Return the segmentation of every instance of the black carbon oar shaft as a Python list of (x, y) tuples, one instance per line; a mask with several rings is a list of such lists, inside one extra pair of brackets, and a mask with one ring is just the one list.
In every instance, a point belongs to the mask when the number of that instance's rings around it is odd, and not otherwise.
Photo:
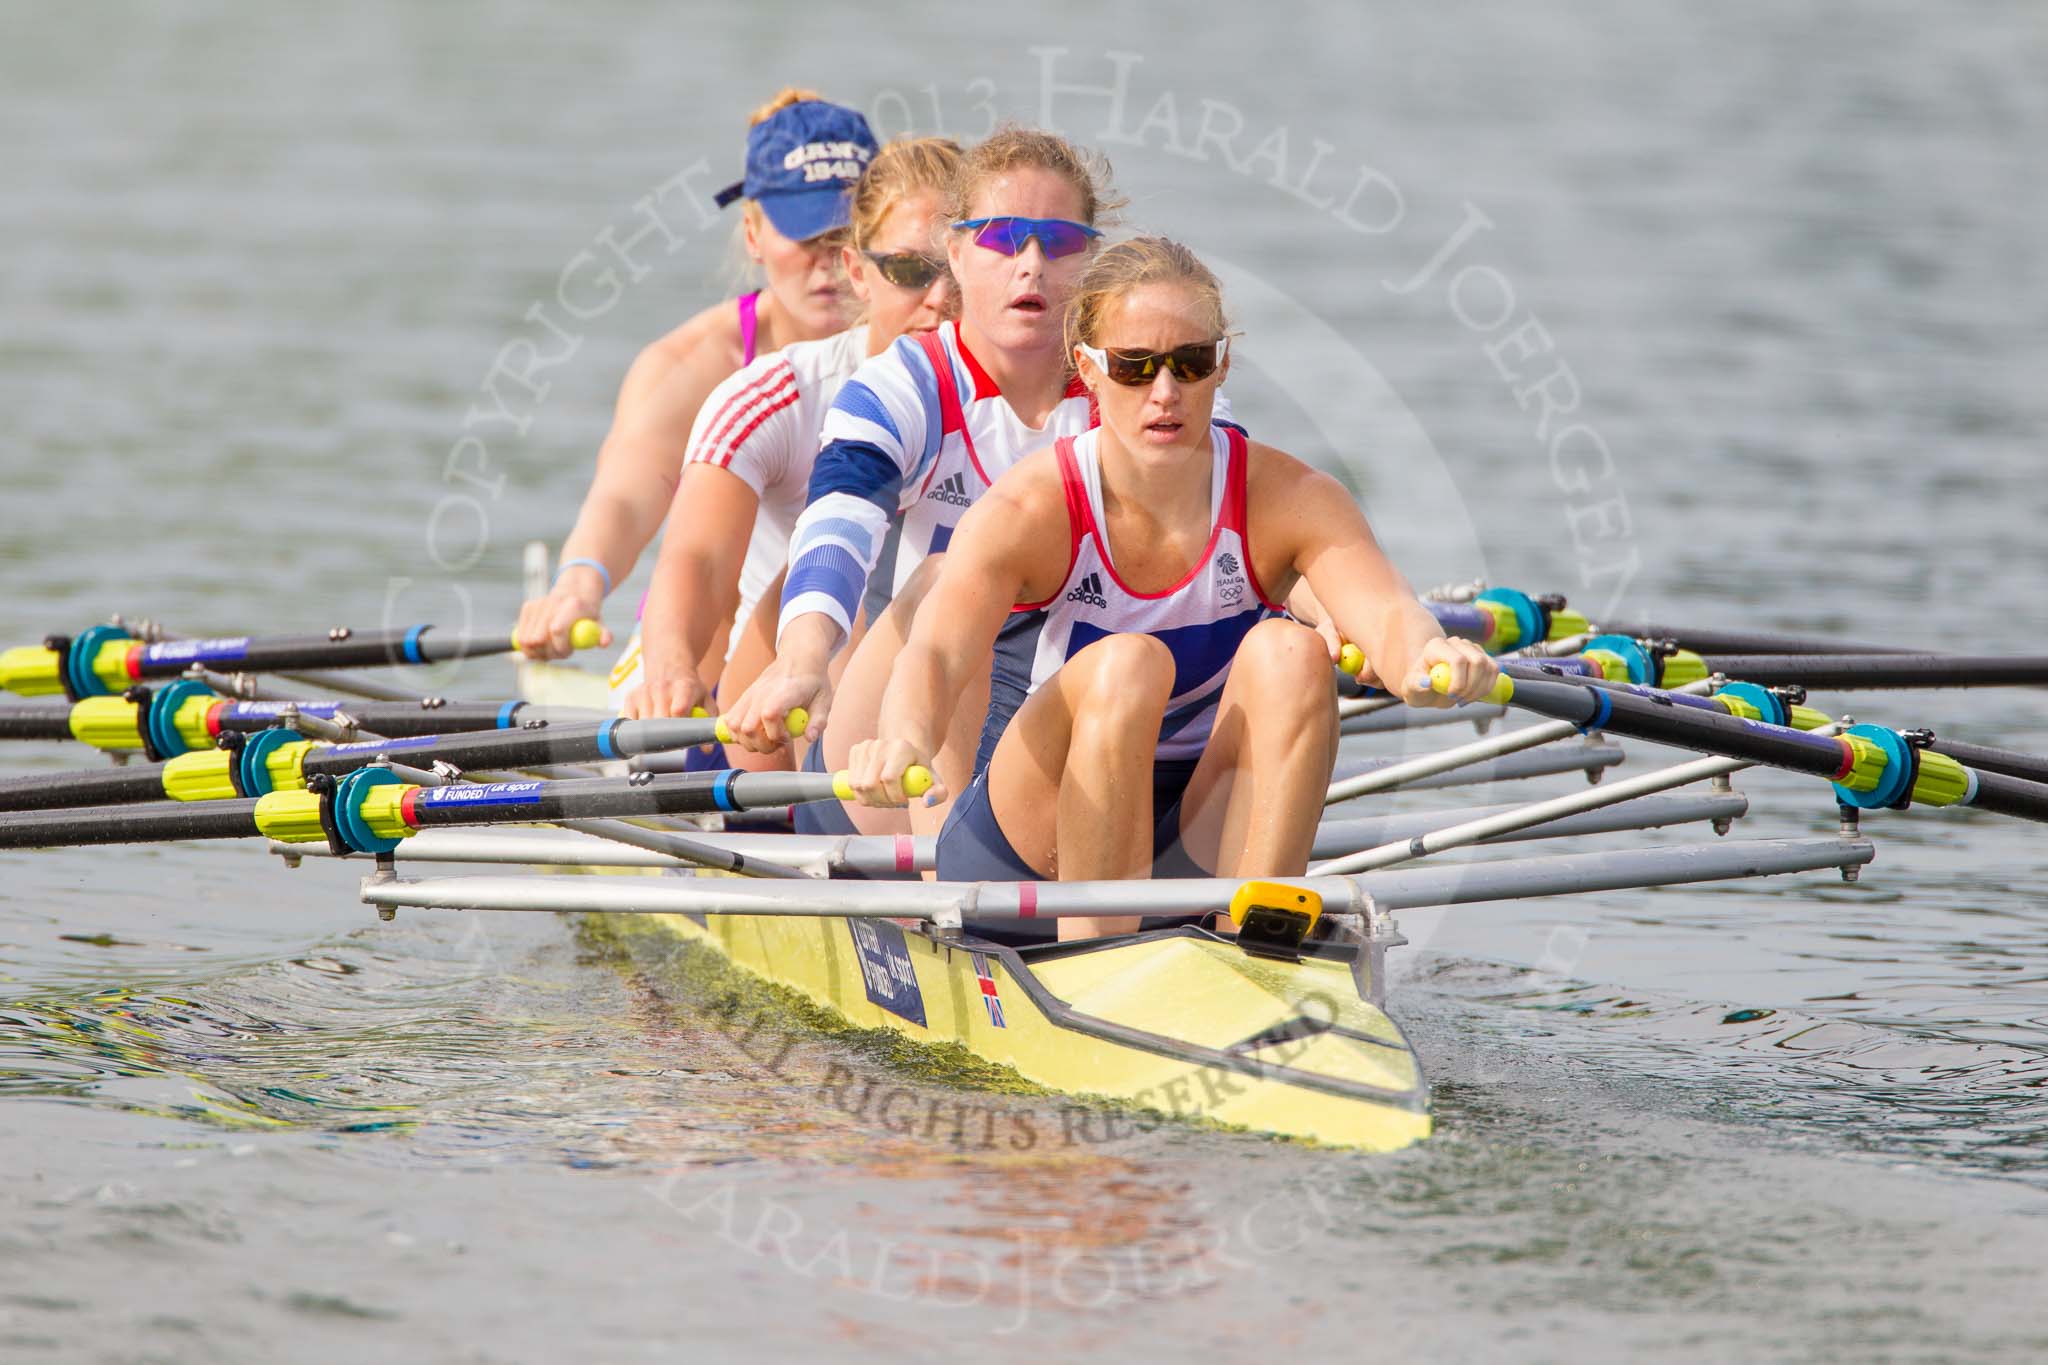
[[(318, 776), (343, 777), (386, 756), (418, 768), (442, 761), (462, 770), (520, 769), (608, 760), (705, 743), (714, 738), (716, 722), (703, 719), (658, 719), (641, 721), (610, 721), (456, 734), (386, 738), (307, 748), (297, 762), (297, 781), (283, 780), (273, 775), (260, 784), (244, 780), (231, 787), (230, 769), (239, 760), (215, 750), (178, 759), (167, 765), (151, 764), (0, 779), (0, 811), (25, 811), (154, 801), (172, 797), (199, 799), (230, 795), (235, 789), (256, 795), (273, 784), (290, 790)], [(204, 787), (170, 780), (181, 767), (195, 764), (209, 777)]]
[[(2038, 797), (2048, 789), (2048, 757), (1933, 737), (1922, 731), (1912, 740), (1928, 752), (1943, 755), (1973, 771), (1979, 795), (1970, 804), (2034, 818)], [(1576, 686), (1601, 691), (1609, 696), (1685, 710), (1711, 724), (1749, 724), (1726, 714), (1708, 697), (1661, 692), (1639, 685), (1561, 672), (1562, 661), (1505, 661), (1503, 671), (1516, 682), (1516, 700), (1535, 699), (1542, 694), (1524, 692), (1524, 684)], [(1638, 733), (1622, 724), (1613, 724), (1619, 733)], [(1997, 778), (2011, 779), (2022, 784), (2016, 788)], [(1815, 715), (1823, 723), (1827, 717)]]
[[(1841, 739), (1698, 707), (1688, 698), (1536, 679), (1512, 672), (1503, 674), (1491, 698), (1582, 726), (1824, 777), (1837, 785), (1865, 780), (1871, 785), (1851, 788), (1859, 792), (1877, 791), (1889, 775), (1913, 776), (1910, 788), (1900, 787), (1901, 799), (1908, 793), (1937, 805), (1962, 804), (2035, 821), (2048, 821), (2048, 784), (1972, 768), (1949, 755), (1927, 755), (1908, 769), (1894, 766), (1909, 755), (1906, 737), (1879, 727), (1854, 727)], [(1440, 687), (1447, 686), (1448, 668), (1439, 664)]]
[[(397, 738), (493, 729), (521, 723), (528, 703), (442, 701), (384, 702), (367, 701), (334, 703), (295, 703), (303, 713), (329, 718), (337, 709), (358, 722), (362, 729), (381, 736)], [(230, 702), (218, 716), (218, 729), (253, 732), (275, 726), (287, 703), (261, 702)]]
[(1667, 699), (1652, 699), (1615, 689), (1585, 687), (1575, 682), (1553, 682), (1528, 677), (1514, 672), (1511, 703), (1550, 717), (1655, 742), (1664, 742), (1833, 778), (1842, 766), (1843, 749), (1835, 739), (1775, 726), (1762, 725), (1717, 711), (1706, 710)]
[(1929, 654), (1894, 654), (1878, 655), (1708, 654), (1703, 659), (1709, 670), (1734, 679), (1765, 685), (1794, 685), (1817, 689), (1889, 689), (2048, 685), (2048, 656), (2000, 656)]
[(2048, 821), (2048, 785), (1998, 773), (1979, 770), (1975, 772), (1976, 792), (1970, 804), (1974, 807), (2034, 821)]
[(304, 776), (344, 776), (385, 755), (416, 767), (440, 761), (461, 769), (522, 768), (590, 761), (598, 758), (597, 724), (445, 735), (428, 735), (360, 741), (309, 750), (301, 766)]
[(106, 767), (87, 771), (24, 775), (0, 780), (0, 811), (22, 811), (137, 803), (162, 800), (165, 796), (160, 765), (136, 764), (125, 767)]
[[(851, 796), (836, 776), (822, 773), (715, 773), (499, 783), (406, 789), (404, 827), (389, 830), (394, 837), (409, 829), (741, 811)], [(262, 798), (189, 803), (153, 802), (138, 805), (37, 811), (0, 817), (0, 849), (14, 849), (279, 835), (280, 829), (303, 830), (318, 799), (309, 792), (293, 790)]]
[(1910, 647), (1882, 645), (1764, 632), (1689, 627), (1653, 621), (1602, 621), (1600, 631), (1644, 639), (1673, 639), (1681, 647), (1698, 653), (1759, 654), (1803, 654), (1874, 655), (1923, 652)]
[[(116, 626), (94, 626), (77, 637), (48, 636), (42, 645), (0, 649), (0, 688), (31, 697), (61, 692), (74, 697), (118, 694), (135, 681), (181, 676), (194, 667), (204, 672), (253, 673), (304, 673), (392, 665), (421, 665), (476, 656), (510, 654), (518, 649), (512, 633), (460, 634), (420, 625), (360, 632), (342, 626), (320, 634), (268, 636), (226, 635), (141, 641)], [(588, 618), (571, 626), (570, 641), (578, 650), (596, 646), (604, 636), (602, 624)], [(389, 689), (371, 688), (372, 693), (390, 696)]]
[(511, 653), (516, 647), (510, 634), (467, 635), (424, 627), (404, 627), (367, 631), (341, 630), (328, 633), (266, 637), (215, 637), (164, 641), (144, 647), (130, 670), (139, 678), (178, 676), (196, 662), (208, 668), (232, 672), (265, 672), (426, 664), (477, 656)]
[[(402, 702), (346, 701), (249, 702), (223, 700), (212, 722), (218, 731), (250, 733), (274, 727), (289, 706), (310, 717), (328, 719), (345, 712), (366, 732), (394, 738), (507, 728), (525, 723), (529, 716), (541, 713), (579, 720), (601, 719), (601, 712), (571, 708), (535, 707), (525, 702), (474, 702), (427, 699)], [(77, 737), (72, 727), (72, 705), (25, 703), (0, 706), (0, 740), (68, 741)]]
[(249, 837), (259, 833), (255, 819), (257, 801), (251, 798), (205, 803), (159, 802), (118, 807), (48, 810), (9, 815), (0, 820), (0, 849), (143, 843)]
[(474, 733), (418, 736), (401, 741), (389, 740), (364, 741), (311, 750), (302, 767), (307, 778), (318, 774), (340, 776), (364, 766), (383, 753), (416, 766), (441, 761), (460, 769), (528, 768), (629, 758), (638, 754), (711, 743), (717, 722), (705, 719), (657, 719), (653, 720), (586, 722)]
[(2048, 782), (2048, 757), (1942, 738), (1937, 736), (1927, 747), (1978, 770), (1980, 774), (1995, 773), (2036, 782)]
[(0, 706), (0, 740), (69, 740), (73, 738), (70, 726), (70, 706), (27, 703)]

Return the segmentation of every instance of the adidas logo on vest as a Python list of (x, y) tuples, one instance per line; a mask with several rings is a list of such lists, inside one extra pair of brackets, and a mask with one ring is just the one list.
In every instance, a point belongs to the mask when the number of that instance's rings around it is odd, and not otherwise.
[(927, 496), (932, 500), (964, 508), (972, 505), (972, 500), (968, 493), (963, 473), (956, 472), (932, 489)]
[(1099, 574), (1090, 571), (1077, 586), (1066, 594), (1066, 600), (1105, 609), (1108, 605)]

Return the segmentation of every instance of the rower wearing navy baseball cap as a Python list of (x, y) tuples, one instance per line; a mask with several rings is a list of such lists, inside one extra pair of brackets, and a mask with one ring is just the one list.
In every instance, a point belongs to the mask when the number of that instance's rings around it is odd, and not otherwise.
[(849, 220), (850, 192), (878, 148), (867, 121), (858, 111), (817, 98), (789, 104), (750, 129), (744, 178), (716, 194), (716, 202), (722, 208), (742, 198), (757, 204), (777, 231), (793, 241), (804, 241), (845, 227)]
[[(813, 91), (790, 88), (754, 111), (749, 120), (745, 179), (718, 196), (720, 206), (744, 199), (744, 248), (764, 275), (763, 287), (711, 305), (643, 349), (621, 384), (612, 428), (598, 454), (596, 472), (572, 530), (561, 546), (558, 574), (551, 589), (523, 604), (516, 634), (530, 657), (559, 659), (570, 652), (569, 628), (579, 619), (599, 617), (605, 598), (625, 579), (664, 520), (681, 474), (690, 433), (704, 400), (716, 386), (756, 358), (794, 342), (839, 334), (852, 320), (857, 305), (840, 260), (839, 230), (849, 222), (849, 192), (878, 148), (863, 116), (853, 109), (826, 101)], [(722, 637), (705, 663), (714, 678), (725, 648)], [(638, 656), (637, 641), (626, 650), (627, 661)]]

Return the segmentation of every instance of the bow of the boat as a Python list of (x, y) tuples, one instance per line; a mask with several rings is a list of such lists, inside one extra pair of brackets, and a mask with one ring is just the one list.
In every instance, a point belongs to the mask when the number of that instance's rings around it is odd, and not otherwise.
[(1074, 1046), (1041, 1060), (1045, 1080), (1061, 1089), (1098, 1089), (1107, 1067), (1117, 1068), (1120, 1096), (1158, 1111), (1352, 1147), (1386, 1151), (1428, 1136), (1427, 1090), (1418, 1059), (1395, 1021), (1362, 993), (1351, 955), (1369, 950), (1361, 945), (1332, 945), (1324, 955), (1284, 961), (1251, 956), (1232, 943), (1191, 928), (1013, 954), (1021, 988), (1046, 1015), (1071, 1033), (1109, 1046), (1092, 1063)]

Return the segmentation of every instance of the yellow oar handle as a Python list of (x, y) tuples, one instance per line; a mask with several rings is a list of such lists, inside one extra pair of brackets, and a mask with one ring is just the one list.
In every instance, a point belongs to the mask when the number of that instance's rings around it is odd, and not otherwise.
[[(921, 765), (911, 765), (905, 771), (900, 785), (906, 797), (913, 799), (924, 796), (934, 784), (935, 780), (932, 773)], [(857, 799), (847, 771), (842, 770), (833, 776), (834, 794), (843, 801), (851, 801)]]
[(1341, 647), (1338, 658), (1338, 668), (1344, 673), (1354, 677), (1362, 673), (1366, 660), (1362, 650), (1354, 644), (1346, 641)]
[[(1501, 674), (1483, 701), (1497, 705), (1506, 703), (1513, 697), (1513, 681), (1509, 675)], [(1451, 687), (1451, 672), (1449, 664), (1439, 663), (1432, 666), (1429, 676), (1431, 689), (1441, 695), (1448, 695)]]
[[(806, 708), (795, 707), (785, 716), (785, 730), (791, 738), (801, 737), (809, 727), (810, 718)], [(734, 736), (721, 716), (715, 725), (715, 736), (719, 743), (734, 743)], [(696, 707), (692, 713), (693, 718), (707, 718), (709, 713), (702, 707)]]
[[(599, 647), (603, 637), (603, 626), (597, 619), (583, 618), (573, 623), (570, 629), (569, 638), (572, 650), (585, 650)], [(526, 643), (517, 631), (511, 636), (515, 649), (524, 648)]]

